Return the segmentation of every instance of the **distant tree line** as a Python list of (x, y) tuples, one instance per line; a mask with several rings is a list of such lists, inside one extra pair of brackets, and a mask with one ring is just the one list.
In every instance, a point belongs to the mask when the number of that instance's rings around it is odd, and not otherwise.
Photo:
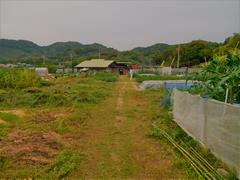
[(0, 42), (0, 63), (5, 63), (3, 64), (11, 63), (15, 64), (19, 62), (24, 63), (28, 63), (37, 66), (45, 65), (52, 66), (62, 65), (66, 67), (71, 67), (87, 59), (98, 58), (111, 59), (119, 61), (131, 61), (129, 62), (145, 65), (161, 65), (164, 61), (164, 65), (171, 65), (175, 68), (177, 66), (178, 50), (179, 50), (180, 59), (179, 66), (198, 66), (203, 63), (211, 61), (214, 54), (218, 54), (220, 55), (228, 53), (230, 49), (236, 48), (240, 49), (240, 33), (236, 33), (229, 37), (222, 43), (210, 42), (202, 40), (195, 40), (189, 43), (170, 45), (161, 43), (146, 47), (140, 47), (127, 51), (119, 51), (115, 49), (107, 47), (103, 45), (95, 43), (95, 44), (86, 45), (76, 42), (61, 42), (55, 43), (49, 46), (39, 46), (33, 42), (21, 40), (21, 41), (1, 39)]

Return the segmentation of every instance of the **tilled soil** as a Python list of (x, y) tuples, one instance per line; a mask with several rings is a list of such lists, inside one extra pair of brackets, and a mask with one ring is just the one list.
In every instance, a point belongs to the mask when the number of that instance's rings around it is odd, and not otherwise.
[(9, 134), (9, 135), (6, 141), (0, 142), (0, 151), (1, 157), (8, 157), (14, 160), (18, 163), (37, 164), (47, 164), (51, 162), (58, 153), (59, 150), (62, 145), (60, 135), (54, 132), (38, 132), (30, 134), (28, 134), (22, 130), (19, 129)]

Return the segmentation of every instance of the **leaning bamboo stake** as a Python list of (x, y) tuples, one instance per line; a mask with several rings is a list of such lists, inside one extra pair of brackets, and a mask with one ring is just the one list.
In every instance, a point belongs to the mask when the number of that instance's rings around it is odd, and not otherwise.
[(192, 150), (192, 154), (193, 153), (200, 159), (201, 159), (204, 164), (210, 169), (211, 169), (214, 174), (221, 179), (226, 179), (219, 173), (218, 173), (216, 169), (205, 159), (196, 151), (191, 146), (190, 149)]
[[(218, 177), (221, 179), (225, 179), (221, 174), (217, 172), (215, 168), (212, 166), (211, 165), (208, 161), (201, 156), (196, 150), (191, 147), (189, 147), (191, 151), (195, 156), (195, 157), (199, 159), (202, 164), (204, 165), (210, 170)], [(186, 143), (185, 144), (182, 140), (181, 143), (185, 145), (186, 146), (187, 146)]]
[(205, 171), (204, 173), (203, 170), (193, 161), (189, 155), (190, 154), (185, 153), (187, 152), (183, 150), (185, 149), (181, 149), (179, 145), (176, 143), (175, 143), (173, 139), (166, 134), (164, 133), (163, 135), (181, 152), (190, 162), (194, 170), (196, 170), (196, 173), (200, 175), (202, 177), (204, 177), (205, 176), (205, 178), (210, 179), (207, 177), (205, 175)]
[(201, 171), (199, 172), (203, 175), (200, 176), (204, 176), (207, 179), (216, 179), (213, 175), (213, 173), (212, 175), (210, 170), (210, 173), (208, 168), (207, 170), (207, 168), (203, 166), (203, 162), (202, 162), (198, 159), (195, 157), (195, 158), (188, 152), (182, 147), (173, 140), (172, 137), (165, 132), (163, 130), (163, 133), (162, 133), (176, 148), (190, 161), (192, 166), (193, 166), (195, 171), (198, 173), (196, 170)]

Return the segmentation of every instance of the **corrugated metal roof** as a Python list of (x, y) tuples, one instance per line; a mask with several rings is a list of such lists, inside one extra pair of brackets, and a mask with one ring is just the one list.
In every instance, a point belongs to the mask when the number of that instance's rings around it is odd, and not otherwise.
[(96, 59), (91, 59), (93, 60), (85, 61), (84, 61), (74, 67), (79, 68), (92, 68), (90, 67), (94, 68), (92, 67), (97, 68), (105, 68), (107, 67), (115, 61), (111, 60), (97, 59)]

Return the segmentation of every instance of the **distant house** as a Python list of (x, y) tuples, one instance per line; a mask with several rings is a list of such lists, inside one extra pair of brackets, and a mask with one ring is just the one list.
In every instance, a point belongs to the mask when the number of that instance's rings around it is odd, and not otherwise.
[(104, 70), (109, 70), (113, 72), (115, 72), (121, 74), (127, 74), (129, 71), (128, 62), (118, 62), (111, 60), (98, 59), (94, 59), (90, 60), (84, 61), (74, 67), (78, 70), (76, 71), (79, 72), (89, 70), (93, 70), (97, 71)]
[(45, 77), (48, 76), (48, 68), (44, 67), (38, 67), (40, 68), (35, 68), (35, 72), (41, 77)]

